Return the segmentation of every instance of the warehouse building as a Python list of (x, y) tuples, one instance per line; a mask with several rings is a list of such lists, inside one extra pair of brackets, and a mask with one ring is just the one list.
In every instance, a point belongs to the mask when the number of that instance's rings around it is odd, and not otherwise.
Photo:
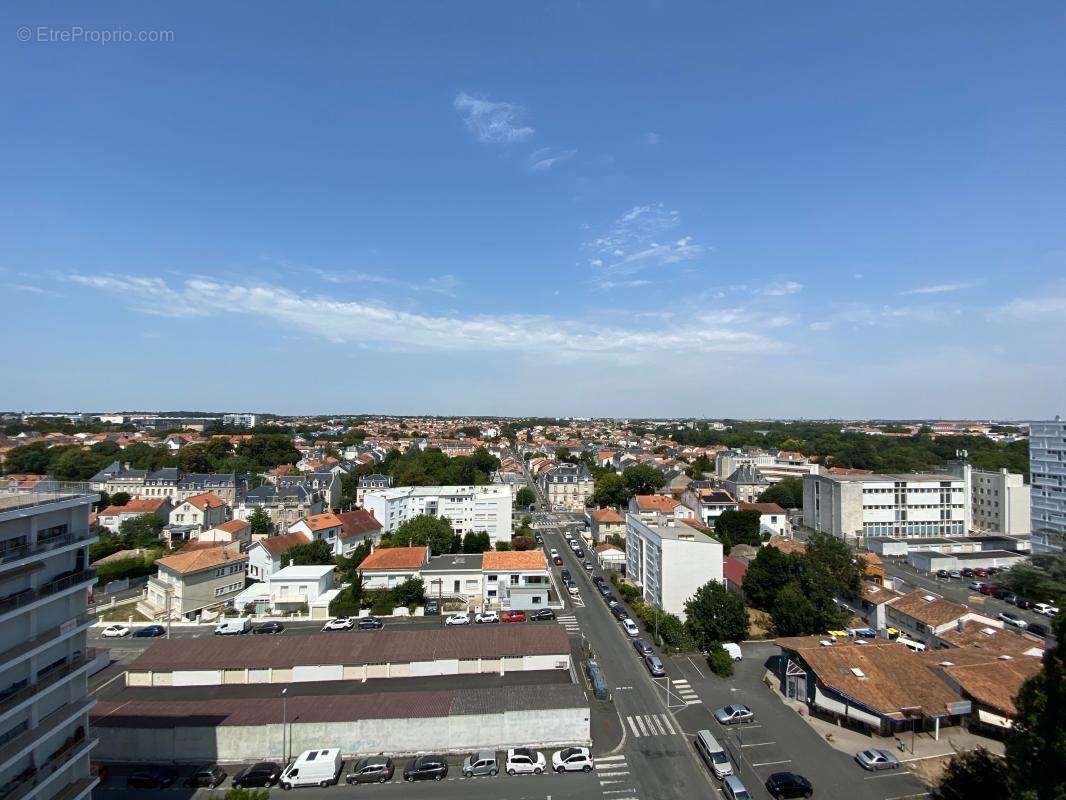
[(295, 640), (291, 637), (252, 636), (160, 641), (139, 656), (126, 671), (126, 686), (134, 687), (200, 686), (329, 681), (351, 681), (428, 676), (491, 674), (570, 669), (570, 641), (563, 627), (555, 625), (525, 625), (413, 631), (339, 632), (312, 634)]

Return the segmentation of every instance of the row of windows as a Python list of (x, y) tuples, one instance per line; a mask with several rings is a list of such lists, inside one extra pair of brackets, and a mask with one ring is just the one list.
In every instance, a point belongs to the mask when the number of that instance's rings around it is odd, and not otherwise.
[(226, 594), (237, 592), (241, 590), (244, 586), (243, 582), (239, 582), (215, 589), (215, 596), (220, 597)]

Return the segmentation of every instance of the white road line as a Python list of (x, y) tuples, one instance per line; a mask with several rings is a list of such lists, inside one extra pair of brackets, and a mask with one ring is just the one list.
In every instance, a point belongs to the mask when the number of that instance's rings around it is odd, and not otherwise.
[(618, 777), (630, 774), (630, 771), (622, 769), (623, 770), (609, 771), (610, 772), (604, 771), (598, 773), (600, 777), (609, 778)]
[(642, 735), (638, 730), (634, 721), (633, 717), (627, 717), (626, 720), (633, 732), (634, 736), (638, 737)]
[(619, 784), (625, 781), (619, 780), (602, 780), (598, 782), (602, 785), (600, 786), (615, 785)]
[(775, 761), (769, 762), (753, 763), (752, 766), (755, 767), (784, 764), (791, 763), (791, 759), (787, 760)]
[(772, 745), (777, 743), (772, 741), (771, 742), (753, 743), (743, 744), (739, 745), (743, 748), (763, 746)]
[(883, 774), (879, 774), (865, 777), (864, 780), (869, 780), (886, 778), (907, 776), (913, 774), (908, 770), (890, 770)]
[(640, 716), (633, 717), (633, 718), (637, 726), (640, 731), (639, 735), (644, 736), (651, 735), (645, 729), (643, 721)]
[(886, 798), (886, 800), (910, 800), (914, 798), (920, 798), (931, 797), (931, 793), (925, 792), (923, 793), (913, 794), (901, 796), (897, 796)]
[(701, 679), (705, 677), (691, 657), (686, 657), (686, 658), (698, 674), (700, 675)]
[(646, 718), (649, 729), (652, 731), (653, 735), (665, 735), (665, 731), (663, 728), (657, 715), (648, 715)]
[(615, 790), (603, 790), (602, 794), (606, 795), (615, 794), (620, 794), (628, 792), (633, 792), (637, 790), (632, 787), (629, 787), (625, 789)]
[(676, 732), (666, 715), (660, 715), (663, 723), (666, 727), (670, 735), (674, 735)]
[(597, 763), (603, 762), (618, 761), (625, 761), (626, 757), (625, 755), (612, 755), (610, 756), (600, 756), (595, 759)]
[(675, 686), (683, 686), (687, 687), (690, 685), (688, 680), (682, 679), (674, 679), (673, 682)]

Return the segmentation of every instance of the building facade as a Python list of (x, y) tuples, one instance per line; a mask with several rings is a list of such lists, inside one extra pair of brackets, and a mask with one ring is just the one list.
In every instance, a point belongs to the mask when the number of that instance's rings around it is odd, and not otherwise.
[(971, 523), (973, 530), (988, 533), (997, 533), (1021, 536), (1031, 533), (1031, 512), (1030, 489), (1025, 483), (1023, 474), (1009, 472), (1005, 468), (997, 471), (976, 470), (966, 462), (953, 466), (952, 473), (963, 478), (970, 501)]
[(969, 528), (969, 504), (963, 479), (949, 474), (910, 473), (906, 474), (844, 473), (821, 472), (804, 477), (803, 520), (805, 526), (850, 542), (856, 542), (869, 537), (882, 536), (894, 538), (939, 537), (946, 535), (964, 535)]
[(539, 481), (550, 508), (556, 511), (585, 511), (586, 502), (594, 490), (594, 479), (585, 464), (576, 464), (562, 463), (540, 475)]
[(48, 481), (31, 491), (0, 494), (0, 634), (0, 795), (7, 798), (80, 800), (89, 796), (97, 781), (90, 774), (90, 752), (96, 743), (89, 729), (89, 713), (95, 702), (87, 693), (87, 675), (94, 657), (87, 647), (86, 632), (92, 621), (87, 614), (87, 597), (96, 577), (88, 567), (88, 546), (98, 538), (89, 528), (89, 510), (98, 497), (87, 484), (64, 484)]
[(1035, 422), (1030, 425), (1031, 515), (1032, 548), (1034, 553), (1043, 552), (1062, 552), (1066, 537), (1066, 423), (1057, 415), (1054, 421)]
[(462, 535), (471, 532), (488, 532), (491, 543), (510, 540), (512, 532), (512, 486), (504, 484), (467, 486), (434, 486), (402, 487), (366, 492), (364, 496), (364, 507), (380, 522), (385, 533), (392, 533), (405, 522), (419, 515), (447, 518), (454, 531)]
[(226, 604), (244, 589), (248, 556), (222, 546), (177, 553), (157, 560), (158, 573), (149, 578), (145, 597), (138, 604), (138, 610), (153, 618), (193, 619), (206, 609), (216, 609)]

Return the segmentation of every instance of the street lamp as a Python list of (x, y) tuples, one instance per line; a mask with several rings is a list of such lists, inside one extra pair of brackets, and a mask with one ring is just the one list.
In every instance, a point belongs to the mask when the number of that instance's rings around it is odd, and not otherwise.
[(288, 686), (281, 693), (283, 704), (283, 728), (282, 732), (283, 738), (283, 763), (288, 764), (287, 729), (287, 696)]

